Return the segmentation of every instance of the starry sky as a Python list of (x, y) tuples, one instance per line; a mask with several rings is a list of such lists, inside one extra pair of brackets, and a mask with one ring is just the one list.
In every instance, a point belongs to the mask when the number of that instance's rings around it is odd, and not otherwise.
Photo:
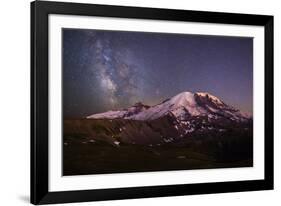
[(252, 113), (253, 101), (253, 39), (249, 37), (234, 37), (199, 35), (134, 32), (73, 29), (63, 29), (62, 33), (63, 43), (63, 107), (64, 117), (70, 118), (80, 118), (91, 114), (129, 107), (137, 102), (142, 102), (148, 105), (154, 105), (183, 91), (200, 92), (208, 92), (218, 97), (226, 103), (236, 107), (245, 112)]

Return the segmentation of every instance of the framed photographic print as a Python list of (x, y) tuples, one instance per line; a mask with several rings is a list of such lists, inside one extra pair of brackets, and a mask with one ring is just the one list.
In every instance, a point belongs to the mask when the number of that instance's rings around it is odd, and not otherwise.
[(153, 197), (231, 192), (273, 189), (273, 16), (130, 7), (36, 1), (31, 3), (31, 203), (42, 204)]

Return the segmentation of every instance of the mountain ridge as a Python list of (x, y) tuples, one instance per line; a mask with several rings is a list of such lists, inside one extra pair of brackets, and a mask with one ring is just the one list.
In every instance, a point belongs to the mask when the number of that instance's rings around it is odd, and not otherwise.
[(153, 106), (149, 106), (139, 102), (128, 108), (120, 110), (110, 111), (90, 115), (85, 118), (90, 119), (126, 119), (137, 120), (141, 121), (154, 120), (165, 116), (170, 114), (174, 115), (176, 119), (180, 120), (186, 120), (191, 117), (206, 116), (217, 119), (220, 118), (224, 118), (229, 119), (233, 121), (246, 121), (252, 118), (250, 115), (242, 112), (238, 109), (232, 106), (227, 105), (221, 100), (217, 97), (207, 92), (196, 92), (194, 93), (186, 91), (180, 93)]

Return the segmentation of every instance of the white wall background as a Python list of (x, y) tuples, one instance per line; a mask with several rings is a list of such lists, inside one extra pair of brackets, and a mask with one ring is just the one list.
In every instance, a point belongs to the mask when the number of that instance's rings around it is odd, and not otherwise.
[[(29, 134), (29, 119), (30, 61), (30, 15), (29, 0), (18, 0), (10, 1), (6, 0), (1, 2), (0, 21), (0, 117), (0, 205), (10, 206), (8, 205), (29, 205), (29, 157), (30, 145)], [(281, 95), (278, 91), (281, 86), (281, 73), (279, 69), (281, 65), (281, 61), (279, 57), (281, 53), (280, 40), (281, 42), (281, 5), (278, 0), (257, 0), (253, 1), (239, 0), (192, 0), (188, 1), (184, 0), (133, 0), (120, 0), (116, 1), (112, 0), (76, 0), (80, 2), (88, 2), (102, 4), (113, 4), (133, 6), (152, 7), (197, 10), (260, 14), (275, 15), (275, 106), (275, 191), (270, 191), (250, 192), (191, 196), (177, 197), (155, 198), (132, 200), (106, 201), (107, 202), (84, 203), (68, 204), (71, 205), (102, 205), (106, 206), (123, 205), (127, 206), (136, 205), (214, 205), (218, 206), (223, 205), (233, 206), (249, 204), (257, 206), (262, 205), (280, 205), (281, 199), (281, 152), (279, 145), (281, 146), (281, 126), (278, 125), (281, 120)]]

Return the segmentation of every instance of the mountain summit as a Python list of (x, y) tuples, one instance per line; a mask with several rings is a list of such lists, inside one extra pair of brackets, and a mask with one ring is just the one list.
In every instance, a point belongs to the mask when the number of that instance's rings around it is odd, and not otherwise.
[(165, 116), (174, 116), (178, 121), (182, 121), (187, 120), (191, 118), (198, 117), (207, 117), (211, 119), (227, 119), (233, 121), (245, 121), (251, 118), (249, 115), (243, 113), (237, 109), (224, 103), (224, 102), (217, 97), (209, 93), (203, 92), (198, 92), (194, 93), (190, 92), (182, 92), (171, 98), (166, 100), (159, 104), (152, 106), (143, 105), (140, 101), (131, 107), (125, 109), (114, 111), (109, 111), (102, 113), (94, 114), (86, 117), (89, 119), (127, 119), (144, 121), (151, 120), (155, 120), (161, 118)]

